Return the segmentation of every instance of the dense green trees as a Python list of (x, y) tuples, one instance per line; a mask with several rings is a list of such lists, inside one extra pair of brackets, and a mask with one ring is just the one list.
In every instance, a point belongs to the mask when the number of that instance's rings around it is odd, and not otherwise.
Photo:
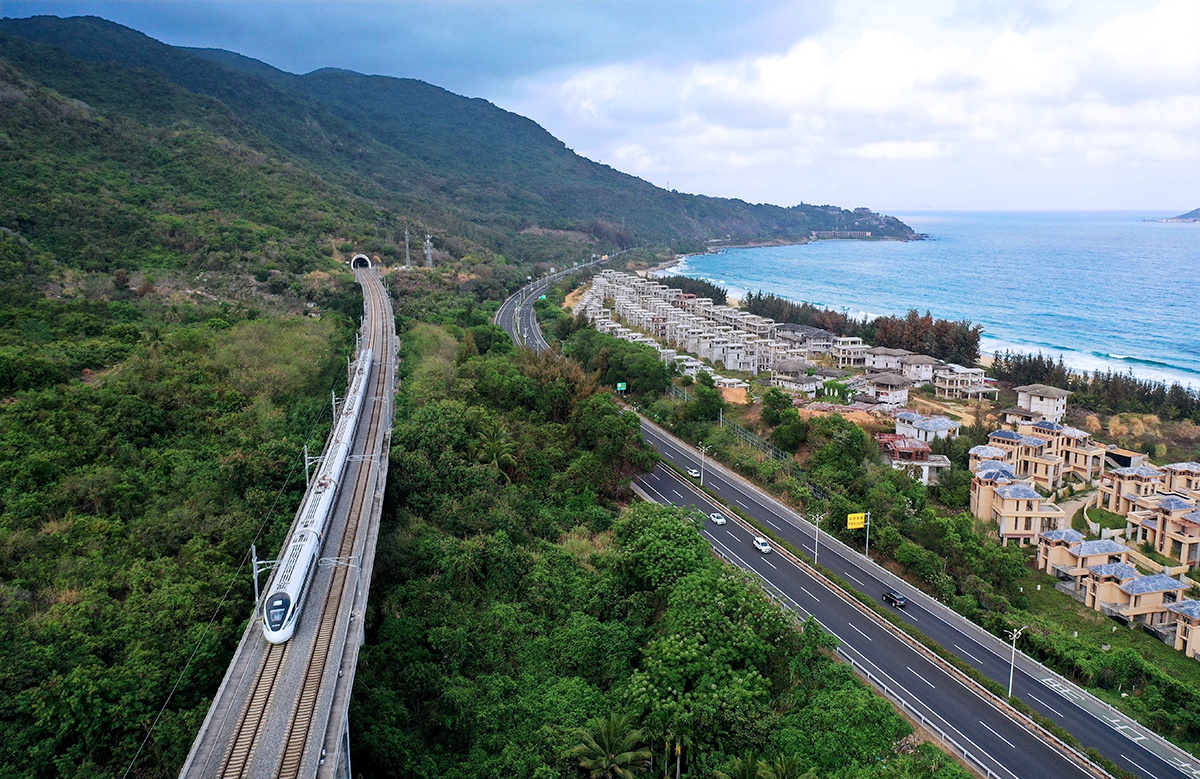
[(797, 303), (771, 293), (748, 293), (743, 306), (750, 313), (784, 322), (819, 327), (841, 336), (857, 336), (876, 346), (906, 349), (913, 352), (925, 354), (950, 362), (973, 366), (979, 358), (982, 326), (966, 321), (955, 322), (933, 318), (928, 311), (923, 315), (912, 309), (903, 317), (884, 316), (869, 320), (856, 320), (839, 311), (817, 307), (807, 302)]
[(327, 391), (344, 373), (339, 348), (351, 331), (340, 319), (239, 321), (219, 329), (203, 325), (149, 326), (137, 307), (42, 300), (19, 314), (45, 326), (49, 346), (68, 341), (78, 333), (96, 333), (82, 341), (121, 344), (117, 353), (100, 349), (90, 358), (110, 369), (90, 382), (43, 383), (10, 395), (0, 411), (0, 668), (0, 765), (12, 776), (119, 776), (127, 767), (177, 681), (177, 686), (132, 775), (172, 775), (181, 765), (251, 608), (249, 579), (239, 568), (256, 538), (261, 548), (277, 547), (304, 486), (299, 452), (305, 441), (318, 447), (329, 418)]
[(630, 393), (657, 395), (666, 391), (672, 376), (671, 369), (660, 359), (658, 354), (652, 347), (642, 344), (634, 344), (587, 328), (577, 330), (570, 338), (564, 349), (564, 353), (581, 363), (587, 370), (599, 372), (601, 385), (614, 390), (618, 382), (625, 382)]
[(1112, 413), (1134, 412), (1155, 414), (1169, 420), (1189, 419), (1194, 422), (1200, 422), (1200, 391), (1180, 384), (1140, 379), (1130, 374), (1097, 371), (1090, 373), (1072, 370), (1064, 365), (1061, 356), (1057, 362), (1047, 355), (1038, 355), (1005, 352), (996, 355), (988, 374), (1016, 385), (1042, 383), (1070, 390), (1074, 393), (1071, 403), (1091, 410)]
[[(647, 775), (709, 776), (751, 746), (795, 776), (813, 767), (830, 777), (933, 775), (926, 755), (896, 755), (894, 745), (909, 729), (885, 701), (857, 682), (831, 655), (832, 639), (811, 622), (801, 631), (740, 572), (716, 561), (688, 511), (642, 503), (620, 509), (629, 476), (650, 464), (635, 418), (587, 381), (564, 381), (580, 368), (569, 361), (520, 353), (464, 355), (424, 331), (405, 342), (404, 369), (411, 372), (394, 434), (386, 522), (379, 545), (367, 643), (360, 658), (351, 720), (357, 769), (375, 776), (447, 776), (518, 775), (543, 777)], [(492, 425), (502, 426), (514, 445), (509, 482), (477, 454)], [(427, 365), (457, 353), (450, 376)], [(561, 402), (545, 403), (546, 390), (561, 383)], [(830, 714), (842, 707), (853, 713), (853, 720)]]

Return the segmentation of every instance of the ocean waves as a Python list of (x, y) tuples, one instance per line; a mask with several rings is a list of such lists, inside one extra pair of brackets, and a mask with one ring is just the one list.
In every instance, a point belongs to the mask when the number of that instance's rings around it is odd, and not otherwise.
[(1200, 335), (1194, 304), (1200, 295), (1200, 225), (1145, 222), (1155, 213), (934, 213), (901, 215), (902, 219), (933, 240), (907, 243), (887, 241), (821, 241), (800, 245), (725, 250), (722, 254), (691, 256), (670, 272), (705, 278), (729, 289), (734, 298), (757, 290), (846, 312), (852, 316), (901, 315), (913, 308), (945, 319), (973, 321), (985, 327), (981, 347), (988, 352), (1014, 351), (1047, 354), (1078, 370), (1127, 373), (1143, 378), (1200, 386)]

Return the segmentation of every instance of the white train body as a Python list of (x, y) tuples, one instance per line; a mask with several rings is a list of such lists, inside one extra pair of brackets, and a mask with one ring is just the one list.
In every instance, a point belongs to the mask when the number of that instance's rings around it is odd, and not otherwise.
[(334, 508), (345, 469), (353, 444), (366, 393), (373, 356), (371, 348), (361, 352), (325, 456), (306, 495), (292, 536), (280, 557), (263, 602), (263, 632), (267, 641), (276, 644), (285, 642), (292, 636), (321, 552), (328, 522)]

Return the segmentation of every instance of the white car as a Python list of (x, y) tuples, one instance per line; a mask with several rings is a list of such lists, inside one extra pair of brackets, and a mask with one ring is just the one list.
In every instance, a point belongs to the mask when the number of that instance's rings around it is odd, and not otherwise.
[(700, 471), (694, 468), (690, 468), (686, 470), (687, 475), (693, 478), (700, 479), (701, 475)]
[(754, 537), (752, 544), (760, 553), (767, 554), (772, 552), (772, 548), (767, 539), (760, 537)]
[(719, 512), (714, 512), (709, 515), (709, 518), (712, 523), (716, 525), (726, 525), (727, 521), (725, 517)]

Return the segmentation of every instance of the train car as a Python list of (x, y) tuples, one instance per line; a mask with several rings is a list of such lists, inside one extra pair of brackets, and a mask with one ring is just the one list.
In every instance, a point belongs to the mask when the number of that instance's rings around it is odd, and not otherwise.
[(361, 353), (324, 459), (304, 499), (292, 537), (285, 546), (264, 600), (262, 617), (264, 638), (271, 643), (283, 643), (292, 637), (307, 594), (308, 587), (320, 556), (327, 525), (334, 508), (347, 461), (352, 448), (365, 397), (373, 356), (372, 349), (365, 349)]

